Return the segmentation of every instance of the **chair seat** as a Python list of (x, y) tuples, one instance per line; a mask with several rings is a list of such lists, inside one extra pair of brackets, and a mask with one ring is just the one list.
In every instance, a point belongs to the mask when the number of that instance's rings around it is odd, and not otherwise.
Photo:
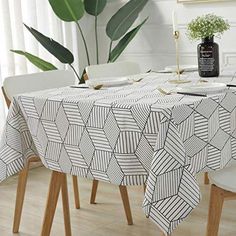
[(212, 183), (221, 188), (228, 191), (235, 192), (236, 194), (236, 166), (230, 166), (230, 167), (217, 171), (211, 172), (209, 173), (209, 177), (212, 182)]

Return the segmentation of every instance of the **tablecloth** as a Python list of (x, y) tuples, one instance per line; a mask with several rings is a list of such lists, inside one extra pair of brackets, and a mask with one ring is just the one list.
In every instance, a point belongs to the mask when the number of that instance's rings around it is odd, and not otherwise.
[[(30, 156), (38, 154), (46, 168), (57, 171), (108, 182), (118, 185), (140, 185), (146, 183), (147, 187), (143, 204), (144, 212), (166, 233), (171, 233), (183, 219), (185, 219), (198, 204), (200, 200), (200, 190), (195, 178), (196, 174), (200, 172), (220, 169), (226, 166), (229, 161), (236, 158), (236, 90), (229, 89), (217, 94), (210, 94), (206, 97), (185, 96), (177, 94), (163, 95), (156, 89), (160, 87), (171, 86), (168, 82), (174, 75), (162, 75), (152, 74), (147, 76), (140, 82), (121, 87), (105, 88), (97, 91), (92, 89), (74, 88), (69, 87), (42, 91), (20, 95), (14, 98), (8, 116), (4, 132), (0, 144), (0, 177), (1, 181), (21, 170)], [(235, 71), (231, 70), (222, 77), (217, 79), (226, 83), (235, 81)], [(199, 82), (195, 73), (187, 75), (195, 83)]]

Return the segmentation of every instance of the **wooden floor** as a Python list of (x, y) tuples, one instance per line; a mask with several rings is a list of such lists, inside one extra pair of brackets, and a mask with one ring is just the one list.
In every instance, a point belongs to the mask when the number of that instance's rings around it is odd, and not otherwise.
[[(91, 185), (91, 181), (79, 178), (81, 205), (81, 209), (77, 211), (74, 207), (71, 178), (68, 178), (69, 183), (70, 201), (72, 230), (73, 236), (160, 236), (161, 234), (155, 224), (146, 218), (142, 211), (141, 206), (143, 198), (143, 191), (142, 187), (128, 187), (129, 192), (133, 216), (134, 226), (127, 226), (122, 206), (118, 187), (109, 184), (101, 183), (99, 186), (97, 200), (98, 204), (94, 205), (89, 205), (89, 200)], [(44, 210), (50, 173), (51, 172), (42, 167), (31, 171), (29, 177), (25, 202), (19, 236), (36, 236), (40, 235), (41, 224)], [(184, 222), (180, 226), (173, 234), (173, 236), (205, 236), (209, 196), (209, 186), (203, 186), (203, 177), (199, 175), (199, 179), (203, 196), (202, 202), (198, 208), (194, 210), (190, 217)], [(16, 235), (11, 233), (16, 189), (17, 176), (15, 176), (0, 184), (0, 236), (9, 236)], [(225, 203), (221, 222), (219, 236), (236, 236), (236, 201), (230, 201)], [(54, 236), (64, 236), (64, 230), (61, 200), (59, 202), (51, 235)]]

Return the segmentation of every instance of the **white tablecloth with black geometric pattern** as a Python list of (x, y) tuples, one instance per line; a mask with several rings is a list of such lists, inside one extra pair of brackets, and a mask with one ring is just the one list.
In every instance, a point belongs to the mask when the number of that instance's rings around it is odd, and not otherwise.
[[(151, 74), (140, 82), (125, 86), (98, 90), (77, 88), (65, 88), (42, 91), (21, 95), (15, 98), (9, 112), (5, 129), (0, 145), (0, 180), (3, 180), (21, 170), (30, 156), (36, 154), (40, 157), (45, 167), (57, 171), (108, 182), (118, 185), (141, 185), (146, 183), (147, 187), (143, 207), (146, 215), (157, 223), (164, 233), (171, 233), (176, 226), (197, 206), (200, 200), (200, 191), (194, 175), (200, 172), (220, 169), (225, 167), (229, 161), (236, 158), (236, 90), (230, 89), (218, 94), (211, 94), (206, 97), (186, 96), (175, 94), (165, 96), (158, 91), (157, 87), (172, 87), (167, 81), (171, 79), (172, 75), (163, 75)], [(217, 79), (209, 79), (209, 81), (217, 80), (227, 83), (236, 83), (234, 70), (224, 71), (224, 76)], [(195, 84), (198, 79), (197, 74), (186, 74)]]

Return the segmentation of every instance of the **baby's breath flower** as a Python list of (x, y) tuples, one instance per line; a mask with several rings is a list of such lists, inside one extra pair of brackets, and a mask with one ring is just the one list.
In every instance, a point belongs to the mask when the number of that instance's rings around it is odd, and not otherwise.
[(225, 20), (221, 17), (214, 14), (205, 14), (207, 15), (199, 16), (190, 22), (187, 26), (187, 33), (188, 37), (192, 40), (196, 40), (208, 37), (217, 36), (218, 36), (222, 35), (224, 31), (229, 30), (230, 26), (227, 20)]

